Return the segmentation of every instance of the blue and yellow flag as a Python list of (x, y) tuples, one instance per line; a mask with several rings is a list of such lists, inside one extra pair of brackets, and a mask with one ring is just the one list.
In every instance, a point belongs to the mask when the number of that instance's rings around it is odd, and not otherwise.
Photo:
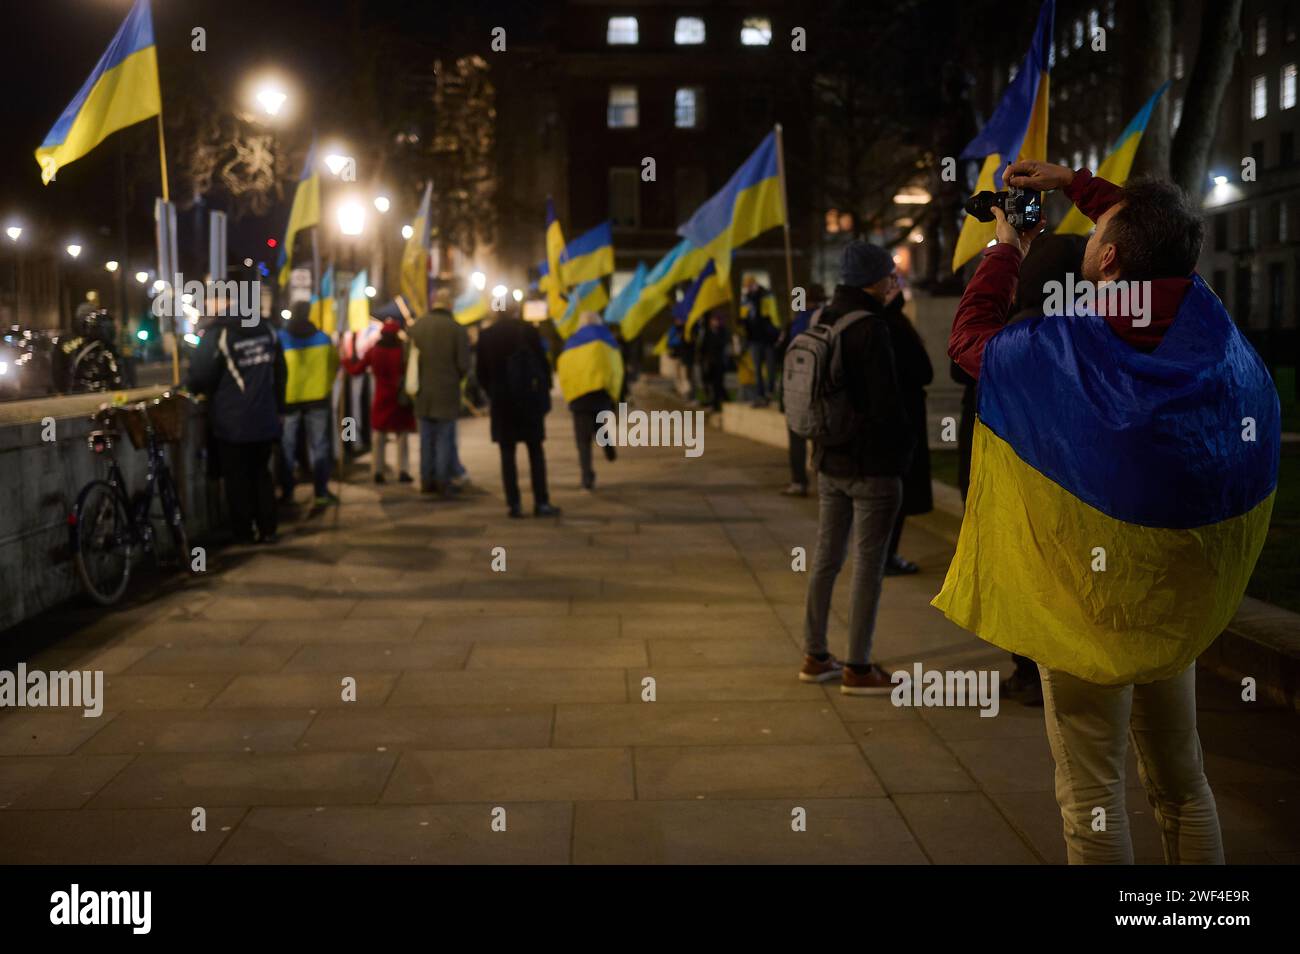
[(309, 320), (327, 335), (332, 336), (338, 331), (337, 312), (337, 304), (334, 292), (334, 271), (332, 265), (321, 277), (319, 294), (311, 300), (309, 310)]
[(700, 318), (714, 308), (731, 301), (730, 283), (717, 273), (715, 262), (711, 260), (688, 289), (679, 307), (685, 321), (684, 332), (687, 338)]
[(603, 282), (599, 278), (582, 284), (574, 289), (568, 299), (567, 308), (561, 319), (555, 323), (558, 334), (566, 339), (577, 330), (582, 314), (589, 312), (601, 312), (610, 301)]
[(565, 246), (562, 230), (555, 213), (552, 199), (548, 197), (546, 203), (546, 221), (545, 242), (548, 271), (546, 281), (540, 284), (546, 295), (549, 316), (556, 322), (564, 316), (566, 304), (563, 292), (562, 281), (555, 281), (556, 276), (562, 277), (561, 261)]
[(412, 225), (412, 234), (404, 246), (400, 268), (400, 293), (416, 319), (429, 310), (428, 276), (430, 261), (429, 253), (431, 228), (431, 199), (432, 181), (427, 183), (423, 197)]
[(320, 221), (320, 179), (316, 161), (316, 145), (313, 139), (295, 190), (284, 241), (280, 248), (278, 260), (280, 266), (278, 276), (279, 285), (283, 287), (287, 285), (292, 264), (294, 245), (298, 233), (308, 228), (318, 226)]
[(646, 283), (648, 272), (644, 262), (638, 262), (637, 267), (631, 279), (613, 297), (604, 312), (604, 319), (607, 325), (619, 324), (641, 295)]
[(348, 329), (353, 332), (362, 332), (370, 325), (370, 313), (369, 300), (365, 293), (368, 282), (368, 274), (366, 270), (361, 270), (353, 279), (349, 287), (347, 310)]
[(485, 299), (485, 293), (471, 285), (453, 304), (453, 316), (457, 322), (463, 325), (469, 325), (483, 318), (487, 312), (487, 305)]
[(556, 371), (564, 398), (568, 402), (594, 391), (603, 390), (616, 402), (620, 397), (624, 374), (624, 367), (620, 348), (611, 331), (602, 323), (581, 326), (567, 339), (557, 360)]
[(54, 180), (58, 170), (86, 154), (112, 133), (161, 113), (161, 97), (149, 0), (137, 1), (88, 78), (56, 122), (35, 154), (45, 185)]
[(1136, 352), (1097, 317), (1037, 317), (1008, 326), (991, 339), (983, 352), (970, 486), (957, 550), (941, 591), (932, 602), (950, 619), (988, 642), (1089, 682), (1107, 685), (1150, 682), (1180, 673), (1215, 639), (1235, 614), (1266, 537), (1277, 484), (1280, 443), (1280, 406), (1268, 370), (1204, 281), (1195, 275), (1173, 323), (1154, 353)]
[(611, 223), (607, 221), (568, 243), (561, 258), (561, 276), (565, 289), (611, 274), (614, 270), (614, 254)]
[(624, 340), (629, 341), (636, 337), (659, 312), (671, 304), (669, 295), (674, 286), (687, 280), (696, 275), (709, 263), (711, 256), (708, 250), (696, 246), (684, 238), (666, 254), (650, 271), (646, 277), (638, 298), (626, 311), (621, 320), (620, 329)]
[(787, 222), (779, 174), (776, 131), (772, 131), (762, 142), (722, 189), (699, 208), (687, 223), (676, 230), (695, 246), (706, 251), (718, 264), (718, 270), (724, 280), (728, 278), (732, 250), (768, 230)]
[[(1167, 81), (1148, 100), (1121, 133), (1110, 153), (1094, 173), (1112, 183), (1122, 186), (1128, 179), (1137, 150), (1156, 103), (1171, 84)], [(1055, 230), (1057, 234), (1089, 235), (1095, 224), (1076, 208), (1073, 206)]]
[[(1046, 153), (1050, 79), (1049, 69), (1054, 17), (1054, 0), (1043, 0), (1030, 49), (1014, 79), (1010, 82), (1000, 102), (984, 128), (964, 149), (960, 159), (984, 159), (974, 191), (999, 191), (1004, 188), (1002, 174), (1008, 164), (1018, 159), (1046, 159)], [(954, 272), (976, 255), (995, 237), (996, 222), (984, 223), (967, 214), (954, 250), (953, 267)]]

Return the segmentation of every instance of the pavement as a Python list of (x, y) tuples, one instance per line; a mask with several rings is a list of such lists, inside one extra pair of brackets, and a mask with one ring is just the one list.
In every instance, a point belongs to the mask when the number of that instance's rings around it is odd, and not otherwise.
[[(205, 574), (137, 579), (129, 602), (112, 612), (71, 604), (5, 633), (3, 647), (33, 669), (105, 671), (105, 711), (10, 709), (0, 712), (0, 863), (1064, 863), (1064, 850), (1041, 711), (1003, 698), (997, 717), (981, 718), (977, 708), (896, 708), (888, 698), (853, 698), (797, 680), (806, 574), (792, 570), (791, 548), (815, 544), (816, 502), (777, 495), (786, 480), (783, 452), (710, 428), (701, 458), (670, 448), (624, 448), (615, 464), (597, 461), (597, 491), (581, 492), (567, 411), (548, 420), (548, 466), (560, 519), (507, 521), (485, 419), (461, 421), (461, 455), (481, 493), (460, 501), (438, 503), (394, 482), (377, 488), (359, 467), (335, 511), (287, 521), (279, 545), (213, 551)], [(1231, 863), (1300, 863), (1300, 738), (1294, 713), (1239, 699), (1237, 689), (1201, 678), (1201, 736)], [(909, 520), (900, 550), (924, 569), (918, 576), (886, 579), (876, 638), (877, 660), (898, 668), (1010, 669), (1007, 656), (950, 624), (929, 605), (952, 554), (945, 535), (925, 517)], [(1128, 803), (1138, 861), (1161, 862), (1157, 831), (1130, 757)], [(844, 652), (848, 572), (836, 590), (832, 650)]]

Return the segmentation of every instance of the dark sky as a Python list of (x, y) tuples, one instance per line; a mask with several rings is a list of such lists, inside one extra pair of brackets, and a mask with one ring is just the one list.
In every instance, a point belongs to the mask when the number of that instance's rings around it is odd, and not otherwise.
[[(159, 53), (164, 112), (176, 90), (201, 78), (220, 95), (239, 96), (248, 76), (271, 65), (297, 85), (299, 111), (286, 135), (303, 137), (312, 125), (327, 132), (337, 126), (330, 105), (356, 81), (346, 53), (363, 44), (381, 51), (383, 81), (394, 81), (396, 74), (425, 69), (442, 48), (483, 31), (490, 22), (518, 23), (521, 3), (410, 3), (352, 0), (297, 2), (290, 0), (153, 0), (154, 30)], [(59, 247), (74, 237), (87, 245), (88, 255), (101, 259), (117, 257), (110, 233), (116, 229), (117, 137), (123, 137), (152, 167), (135, 174), (151, 184), (148, 196), (137, 196), (130, 206), (131, 255), (144, 261), (151, 257), (152, 197), (158, 193), (156, 126), (147, 121), (115, 134), (89, 154), (61, 170), (55, 183), (43, 187), (33, 152), (92, 69), (131, 6), (131, 0), (36, 0), (6, 4), (5, 18), (11, 48), (0, 62), (5, 91), (5, 135), (0, 142), (0, 227), (15, 218), (29, 230), (25, 238)], [(265, 223), (246, 221), (238, 231), (246, 245), (248, 236), (279, 232), (288, 210), (281, 210)], [(198, 25), (207, 30), (207, 52), (191, 52), (191, 30)], [(244, 254), (232, 233), (231, 257)]]

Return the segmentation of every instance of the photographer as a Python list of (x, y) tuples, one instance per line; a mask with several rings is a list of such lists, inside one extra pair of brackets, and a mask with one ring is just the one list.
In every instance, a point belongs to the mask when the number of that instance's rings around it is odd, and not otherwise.
[(1276, 485), (1280, 431), (1278, 398), (1267, 371), (1212, 291), (1194, 272), (1204, 227), (1190, 199), (1172, 183), (1140, 179), (1120, 188), (1099, 177), (1039, 161), (1012, 162), (1003, 179), (1012, 189), (1061, 190), (1098, 226), (1086, 245), (1082, 280), (1105, 292), (1145, 290), (1146, 307), (1127, 294), (1097, 294), (1095, 309), (1071, 309), (1005, 325), (1025, 251), (1043, 225), (1021, 234), (995, 209), (997, 244), (989, 249), (961, 299), (948, 345), (951, 358), (979, 383), (973, 471), (958, 551), (934, 606), (987, 641), (1038, 661), (1069, 862), (1132, 863), (1123, 777), (1130, 733), (1169, 863), (1223, 863), (1223, 848), (1214, 798), (1205, 776), (1196, 722), (1195, 659), (1224, 628), (1239, 604), (1267, 530)]

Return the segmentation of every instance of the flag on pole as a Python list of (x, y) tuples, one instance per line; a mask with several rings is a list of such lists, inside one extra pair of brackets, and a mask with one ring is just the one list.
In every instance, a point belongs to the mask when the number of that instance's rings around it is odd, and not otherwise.
[(334, 292), (334, 270), (332, 266), (322, 275), (320, 282), (320, 294), (311, 300), (309, 308), (309, 320), (327, 335), (334, 335), (337, 331), (337, 304)]
[(621, 332), (624, 340), (630, 341), (638, 335), (649, 321), (670, 304), (669, 293), (675, 285), (688, 280), (699, 273), (708, 263), (711, 257), (709, 250), (695, 246), (690, 240), (683, 239), (666, 254), (649, 272), (637, 300), (628, 308), (621, 320)]
[(432, 181), (427, 186), (412, 225), (412, 235), (406, 242), (402, 255), (400, 270), (400, 293), (416, 319), (429, 310), (428, 278), (431, 223), (431, 199)]
[(485, 293), (472, 286), (453, 302), (453, 316), (457, 322), (463, 325), (469, 325), (483, 318), (487, 312), (487, 305), (485, 301)]
[(35, 154), (45, 185), (54, 180), (59, 169), (84, 156), (113, 132), (161, 113), (161, 97), (149, 0), (137, 0), (88, 78), (56, 122)]
[(350, 284), (347, 308), (348, 329), (353, 332), (360, 332), (366, 329), (370, 323), (369, 300), (365, 293), (368, 282), (368, 274), (366, 270), (362, 270), (355, 276)]
[(561, 277), (565, 289), (611, 274), (614, 270), (614, 255), (611, 223), (606, 221), (568, 243), (561, 258)]
[[(1170, 84), (1166, 82), (1148, 100), (1121, 133), (1112, 149), (1095, 172), (1100, 177), (1121, 186), (1127, 181), (1141, 140), (1154, 108), (1161, 95), (1167, 90)], [(1054, 231), (1058, 234), (1087, 235), (1094, 227), (1094, 223), (1076, 208), (1072, 207)]]
[(569, 297), (566, 309), (561, 319), (555, 323), (560, 337), (566, 339), (578, 329), (582, 313), (599, 312), (610, 302), (603, 283), (599, 278), (577, 286)]
[(684, 334), (689, 337), (691, 331), (700, 318), (714, 308), (731, 300), (730, 283), (718, 275), (714, 259), (710, 260), (687, 291), (680, 305), (680, 310), (685, 316)]
[(564, 316), (566, 303), (563, 294), (561, 261), (565, 246), (562, 230), (554, 211), (553, 200), (548, 196), (546, 203), (546, 225), (545, 238), (548, 272), (544, 286), (548, 307), (548, 313), (552, 320), (559, 320)]
[(633, 276), (613, 298), (604, 311), (604, 320), (607, 325), (619, 324), (630, 309), (640, 297), (645, 286), (648, 272), (644, 262), (639, 262)]
[(724, 281), (729, 275), (732, 250), (768, 230), (786, 223), (778, 165), (777, 140), (775, 131), (768, 134), (722, 189), (702, 205), (689, 220), (676, 231), (697, 247), (705, 250), (718, 264), (718, 270)]
[[(961, 153), (961, 160), (984, 159), (974, 191), (999, 191), (1004, 189), (1002, 175), (1007, 165), (1018, 159), (1046, 159), (1046, 151), (1050, 77), (1049, 69), (1054, 17), (1054, 0), (1045, 0), (1041, 7), (1034, 36), (1025, 58), (986, 125)], [(968, 215), (965, 219), (954, 250), (953, 271), (957, 270), (982, 250), (995, 236), (995, 222), (984, 223)]]
[(283, 287), (287, 285), (293, 257), (293, 249), (297, 234), (303, 230), (320, 224), (320, 179), (316, 161), (316, 145), (313, 139), (295, 190), (285, 237), (279, 252), (278, 259), (280, 267), (278, 277), (279, 286)]

